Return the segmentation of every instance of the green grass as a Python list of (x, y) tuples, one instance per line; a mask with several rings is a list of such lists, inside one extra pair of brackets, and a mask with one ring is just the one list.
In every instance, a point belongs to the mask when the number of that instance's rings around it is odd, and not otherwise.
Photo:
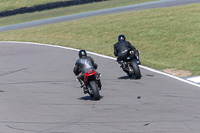
[[(102, 9), (112, 8), (115, 7), (128, 5), (133, 4), (143, 3), (151, 1), (156, 1), (154, 0), (111, 0), (107, 1), (101, 2), (96, 2), (89, 4), (80, 5), (68, 7), (61, 8), (50, 10), (43, 11), (39, 12), (23, 14), (21, 14), (13, 16), (0, 18), (0, 26), (2, 26), (14, 24), (31, 21), (44, 19), (49, 18), (66, 15), (78, 13), (90, 11)], [(44, 0), (47, 1), (53, 1), (51, 0)], [(32, 1), (36, 1), (38, 0), (34, 0)], [(26, 1), (28, 1), (28, 0), (24, 0)], [(1, 5), (1, 1), (0, 3)]]
[(108, 15), (99, 16), (73, 21), (57, 24), (53, 24), (39, 27), (0, 33), (0, 41), (25, 41), (42, 43), (46, 43), (54, 45), (59, 45), (92, 51), (110, 56), (113, 56), (113, 45), (117, 40), (118, 34), (125, 34), (127, 39), (138, 49), (141, 51), (141, 60), (143, 65), (162, 70), (166, 68), (174, 68), (191, 71), (195, 75), (200, 75), (200, 29), (200, 4), (191, 4), (182, 6), (166, 8), (137, 11)]

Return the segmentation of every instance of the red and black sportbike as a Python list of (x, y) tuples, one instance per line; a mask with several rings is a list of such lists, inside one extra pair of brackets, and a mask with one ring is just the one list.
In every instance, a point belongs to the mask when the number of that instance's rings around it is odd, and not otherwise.
[(99, 91), (100, 91), (102, 86), (101, 83), (100, 78), (100, 74), (96, 75), (98, 74), (94, 71), (92, 70), (84, 74), (84, 85), (80, 87), (87, 87), (83, 89), (86, 89), (88, 94), (93, 98), (95, 99), (93, 100), (100, 100), (100, 96)]

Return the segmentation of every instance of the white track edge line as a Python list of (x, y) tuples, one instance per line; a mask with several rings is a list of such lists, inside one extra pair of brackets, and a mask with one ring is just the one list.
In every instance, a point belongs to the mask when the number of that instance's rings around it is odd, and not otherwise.
[[(155, 69), (151, 68), (141, 65), (140, 66), (141, 68), (157, 73), (170, 77), (183, 82), (199, 87), (200, 87), (200, 85), (196, 83), (189, 81), (185, 79), (180, 78), (170, 74), (163, 72), (160, 71)], [(78, 51), (80, 50), (78, 49), (67, 47), (57, 45), (47, 44), (38, 43), (30, 42), (25, 42), (9, 41), (0, 41), (0, 43), (12, 43), (21, 44), (19, 43), (24, 44), (30, 44), (35, 45), (46, 46), (60, 48), (69, 50)], [(88, 51), (87, 52), (87, 53), (95, 55), (101, 57), (109, 59), (116, 60), (116, 58), (100, 54)]]

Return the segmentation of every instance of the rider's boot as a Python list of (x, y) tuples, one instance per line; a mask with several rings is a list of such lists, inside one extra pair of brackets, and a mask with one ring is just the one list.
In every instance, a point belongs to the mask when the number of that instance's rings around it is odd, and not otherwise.
[(96, 80), (99, 90), (101, 90), (102, 86), (100, 79)]
[(140, 65), (141, 65), (141, 63), (139, 57), (140, 56), (135, 57), (137, 58), (137, 64)]
[(79, 79), (79, 81), (81, 85), (80, 87), (83, 88), (83, 91), (85, 95), (87, 93), (87, 89), (85, 85), (83, 80)]
[(97, 73), (96, 82), (98, 86), (99, 90), (101, 90), (102, 85), (100, 80), (101, 74), (99, 73)]
[(86, 94), (88, 92), (86, 86), (84, 84), (83, 88), (82, 86), (84, 94)]
[(137, 60), (137, 62), (140, 66), (141, 63), (139, 57), (140, 52), (137, 50), (136, 49), (135, 56)]
[(125, 68), (125, 65), (123, 61), (118, 61), (118, 64), (120, 64), (120, 66), (122, 69)]
[(136, 56), (137, 62), (137, 64), (141, 65), (140, 58), (139, 60), (139, 56), (140, 55)]

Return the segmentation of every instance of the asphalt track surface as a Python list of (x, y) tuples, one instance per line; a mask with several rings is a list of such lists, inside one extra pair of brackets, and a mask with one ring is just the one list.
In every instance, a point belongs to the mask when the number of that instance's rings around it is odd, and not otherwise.
[(102, 75), (102, 79), (103, 89), (100, 91), (101, 97), (100, 101), (95, 101), (86, 94), (83, 94), (83, 90), (79, 86), (72, 71), (75, 61), (78, 57), (78, 51), (65, 48), (34, 44), (28, 43), (0, 42), (0, 103), (0, 133), (146, 133), (144, 132), (153, 133), (157, 132), (174, 133), (198, 133), (200, 129), (200, 86), (195, 86), (162, 74), (144, 69), (140, 67), (142, 74), (141, 80), (129, 79), (112, 58), (106, 58), (91, 54), (95, 61), (99, 66), (98, 70)]
[(95, 101), (82, 91), (72, 72), (75, 61), (78, 57), (76, 50), (56, 46), (52, 46), (28, 43), (4, 42), (0, 42), (0, 116), (0, 133), (156, 133), (160, 132), (165, 133), (199, 133), (200, 129), (200, 86), (178, 78), (141, 66), (142, 77), (140, 80), (130, 79), (125, 74), (118, 66), (113, 58), (106, 57), (90, 54), (99, 65), (98, 71), (102, 74), (102, 81), (103, 87), (100, 92), (101, 96), (101, 101)]

